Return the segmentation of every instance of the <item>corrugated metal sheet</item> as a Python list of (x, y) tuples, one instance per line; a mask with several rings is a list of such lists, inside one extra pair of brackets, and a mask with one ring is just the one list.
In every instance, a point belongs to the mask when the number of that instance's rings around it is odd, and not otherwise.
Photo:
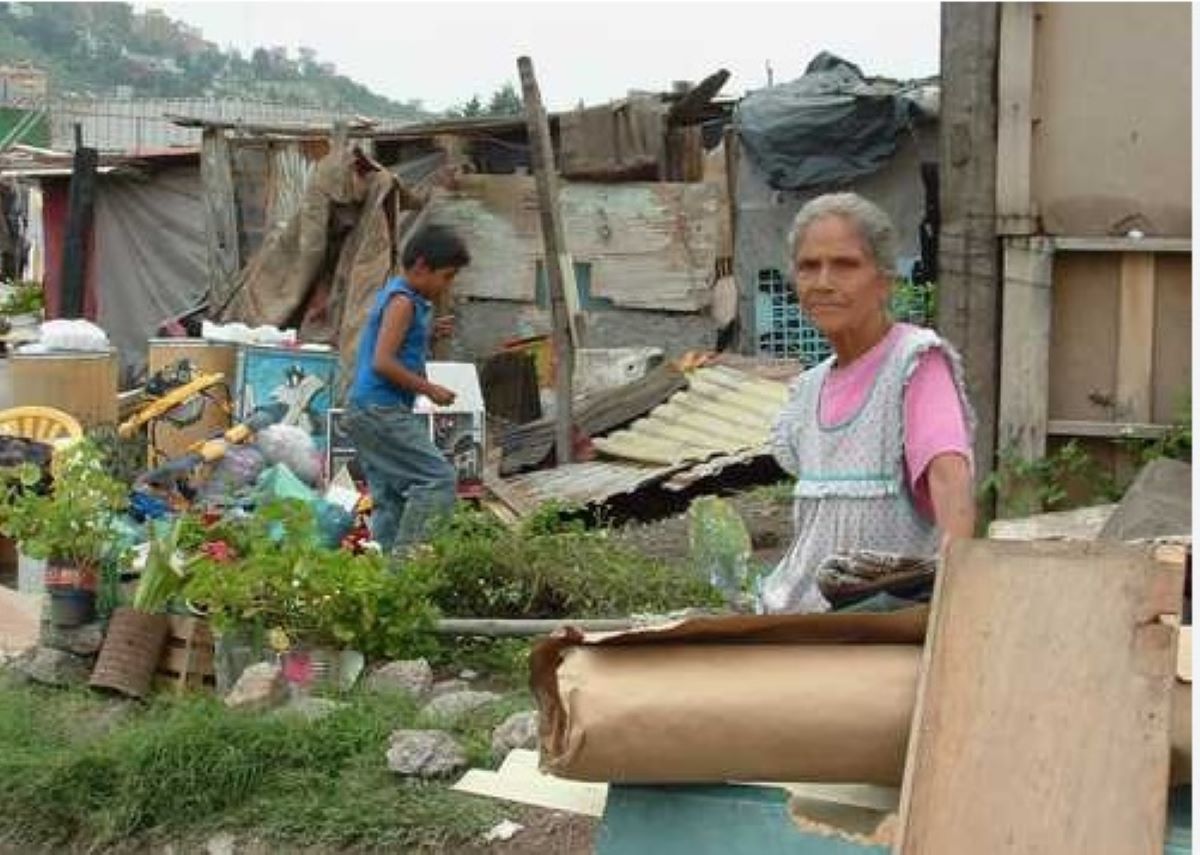
[(582, 505), (601, 504), (616, 496), (634, 492), (668, 476), (681, 468), (676, 466), (661, 467), (603, 461), (568, 464), (551, 469), (535, 471), (504, 479), (505, 488), (516, 493), (530, 508), (550, 500)]
[(673, 466), (706, 460), (712, 457), (762, 449), (768, 440), (770, 425), (787, 399), (786, 384), (760, 378), (726, 366), (714, 366), (698, 370), (689, 377), (689, 388), (677, 394), (626, 429), (593, 441), (596, 448), (607, 455), (659, 466)]

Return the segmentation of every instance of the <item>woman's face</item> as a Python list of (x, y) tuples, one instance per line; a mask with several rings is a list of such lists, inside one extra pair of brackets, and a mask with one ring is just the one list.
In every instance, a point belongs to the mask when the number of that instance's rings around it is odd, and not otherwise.
[(796, 250), (795, 265), (795, 287), (803, 312), (826, 337), (835, 337), (842, 333), (870, 329), (886, 306), (891, 286), (890, 278), (879, 269), (855, 226), (850, 220), (838, 215), (830, 215), (819, 218), (810, 224)]

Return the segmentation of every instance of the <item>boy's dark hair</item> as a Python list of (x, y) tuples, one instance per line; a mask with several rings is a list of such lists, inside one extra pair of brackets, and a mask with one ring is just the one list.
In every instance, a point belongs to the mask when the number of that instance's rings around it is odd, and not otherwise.
[(463, 240), (449, 227), (437, 225), (427, 225), (413, 234), (405, 245), (401, 259), (403, 265), (406, 269), (415, 266), (418, 261), (423, 259), (430, 270), (439, 270), (447, 268), (464, 268), (470, 263), (470, 255)]

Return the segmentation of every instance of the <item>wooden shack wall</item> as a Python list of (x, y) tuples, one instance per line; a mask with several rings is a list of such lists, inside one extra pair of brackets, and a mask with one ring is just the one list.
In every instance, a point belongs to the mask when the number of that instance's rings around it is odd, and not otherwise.
[(1002, 6), (997, 147), (997, 222), (1004, 261), (1000, 396), (997, 449), (1036, 458), (1075, 436), (1093, 444), (1120, 437), (1155, 437), (1179, 417), (1191, 384), (1191, 10), (1187, 4), (1006, 4)]
[(1035, 5), (1032, 107), (1032, 200), (1047, 233), (1062, 235), (1111, 235), (1138, 228), (1152, 235), (1185, 237), (1191, 234), (1191, 5), (1184, 3), (1041, 3)]
[[(722, 189), (711, 183), (643, 183), (603, 184), (560, 182), (560, 203), (568, 248), (576, 263), (591, 264), (591, 297), (609, 301), (618, 308), (698, 313), (707, 307), (727, 209)], [(457, 279), (456, 292), (459, 297), (530, 302), (535, 300), (536, 269), (544, 253), (533, 177), (524, 175), (476, 175), (462, 177), (457, 191), (432, 199), (428, 220), (452, 226), (463, 234), (472, 252), (472, 263)]]

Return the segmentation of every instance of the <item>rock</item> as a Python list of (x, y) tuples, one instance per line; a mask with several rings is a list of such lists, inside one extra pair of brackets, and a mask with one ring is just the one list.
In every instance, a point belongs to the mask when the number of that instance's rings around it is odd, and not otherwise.
[(422, 711), (424, 715), (449, 723), (453, 723), (463, 716), (482, 707), (499, 700), (500, 696), (491, 692), (462, 691), (440, 696), (429, 702)]
[(274, 711), (272, 715), (277, 717), (292, 716), (298, 716), (310, 722), (317, 721), (347, 706), (347, 704), (325, 698), (305, 696), (292, 699), (284, 706)]
[(512, 749), (536, 749), (538, 745), (538, 713), (534, 711), (525, 711), (512, 714), (502, 723), (494, 729), (492, 736), (492, 753), (494, 758), (501, 761)]
[(386, 753), (389, 770), (402, 775), (431, 778), (450, 774), (466, 766), (468, 761), (463, 750), (449, 734), (439, 730), (397, 730), (391, 734), (389, 748)]
[(47, 621), (42, 623), (40, 634), (40, 642), (42, 646), (65, 651), (82, 656), (94, 656), (99, 652), (104, 640), (104, 624), (98, 621), (71, 628), (58, 627)]
[(431, 701), (440, 697), (450, 694), (458, 693), (470, 690), (470, 685), (465, 680), (459, 679), (451, 679), (435, 683), (429, 691), (428, 698)]
[(208, 855), (234, 855), (235, 851), (236, 838), (232, 834), (224, 833), (219, 833), (208, 840), (206, 844), (205, 851)]
[(84, 685), (89, 681), (92, 665), (91, 660), (68, 652), (47, 647), (38, 647), (24, 657), (19, 659), (15, 666), (16, 670), (32, 681), (48, 685), (63, 687)]
[(268, 710), (279, 706), (287, 700), (287, 685), (279, 665), (267, 662), (260, 662), (245, 669), (225, 700), (225, 704), (231, 708), (258, 711)]
[(389, 662), (371, 672), (366, 681), (367, 690), (373, 692), (391, 692), (404, 693), (416, 700), (420, 700), (426, 697), (433, 687), (433, 674), (429, 663), (424, 659)]
[(478, 679), (479, 675), (476, 671), (469, 669), (465, 669), (459, 673), (459, 679), (465, 681), (470, 682)]

